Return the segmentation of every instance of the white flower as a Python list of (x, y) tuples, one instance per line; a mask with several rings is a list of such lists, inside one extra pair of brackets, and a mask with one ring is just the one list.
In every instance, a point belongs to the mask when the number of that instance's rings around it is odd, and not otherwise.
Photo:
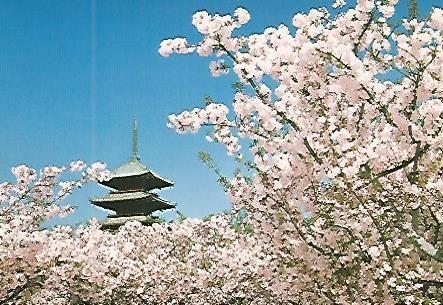
[(247, 23), (250, 19), (250, 15), (248, 11), (246, 9), (239, 7), (234, 12), (234, 16), (238, 18), (238, 22), (241, 24), (243, 24)]
[(63, 170), (64, 169), (54, 166), (47, 166), (42, 169), (42, 174), (47, 177), (54, 177), (60, 174)]
[(229, 69), (228, 69), (224, 60), (219, 60), (217, 61), (211, 61), (209, 66), (212, 76), (217, 77), (224, 74), (228, 74), (229, 73)]
[(72, 161), (70, 164), (70, 170), (71, 172), (75, 172), (83, 170), (86, 166), (86, 163), (80, 160), (76, 160), (78, 161)]
[(378, 258), (380, 255), (380, 251), (378, 247), (377, 246), (373, 246), (368, 249), (368, 251), (369, 255), (374, 259)]
[(178, 37), (179, 38), (169, 39), (163, 40), (160, 44), (159, 52), (161, 56), (166, 57), (167, 57), (174, 53), (183, 54), (187, 54), (193, 52), (195, 48), (189, 46), (186, 39)]
[(14, 167), (12, 168), (12, 172), (15, 176), (18, 182), (26, 184), (36, 178), (36, 172), (35, 170), (30, 168), (25, 165), (20, 165), (16, 167)]
[(346, 6), (346, 1), (344, 0), (335, 0), (332, 6), (334, 7), (332, 8), (339, 8), (344, 6), (345, 4)]
[(106, 169), (106, 164), (101, 162), (97, 162), (95, 163), (94, 163), (88, 168), (86, 172), (89, 179), (95, 181), (104, 181), (109, 179), (110, 177), (110, 171)]
[(423, 238), (422, 237), (418, 237), (420, 238), (417, 238), (417, 242), (422, 250), (426, 252), (428, 254), (432, 256), (433, 256), (437, 253), (437, 249), (431, 244)]

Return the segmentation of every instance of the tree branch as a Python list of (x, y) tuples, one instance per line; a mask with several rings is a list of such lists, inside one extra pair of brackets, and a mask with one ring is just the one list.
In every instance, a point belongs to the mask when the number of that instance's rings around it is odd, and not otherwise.
[[(309, 153), (314, 159), (319, 165), (323, 164), (321, 159), (310, 144), (307, 137), (303, 137), (303, 142)], [(257, 85), (252, 78), (246, 78), (247, 81), (254, 90), (257, 96), (266, 104), (268, 104), (266, 100), (266, 96), (261, 93)], [(300, 133), (301, 129), (294, 121), (287, 118), (287, 116), (282, 112), (276, 110), (277, 114), (293, 128)], [(220, 43), (216, 46), (223, 50), (237, 65), (239, 62), (235, 56), (228, 50), (226, 48), (223, 44)], [(242, 72), (246, 75), (246, 72), (243, 68)]]

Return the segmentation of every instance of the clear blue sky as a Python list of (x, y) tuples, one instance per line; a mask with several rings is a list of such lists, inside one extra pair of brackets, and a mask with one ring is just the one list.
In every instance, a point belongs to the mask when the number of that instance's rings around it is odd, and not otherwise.
[[(159, 174), (176, 182), (175, 188), (162, 192), (163, 197), (177, 203), (180, 210), (187, 216), (200, 217), (229, 208), (229, 203), (215, 177), (198, 159), (197, 152), (203, 149), (211, 153), (220, 167), (229, 173), (233, 166), (220, 145), (206, 143), (204, 134), (181, 136), (166, 127), (166, 116), (201, 104), (205, 95), (210, 95), (219, 101), (229, 103), (232, 97), (231, 78), (211, 78), (208, 68), (208, 59), (195, 56), (174, 56), (164, 59), (157, 52), (160, 40), (178, 35), (196, 40), (200, 37), (191, 24), (192, 13), (204, 9), (212, 13), (231, 13), (238, 5), (247, 8), (252, 16), (251, 22), (245, 26), (244, 33), (261, 31), (268, 26), (276, 26), (282, 22), (290, 25), (293, 15), (300, 11), (306, 11), (313, 6), (330, 6), (330, 1), (323, 0), (225, 1), (167, 1), (163, 0), (137, 1), (86, 0), (82, 1), (0, 1), (0, 181), (11, 179), (10, 166), (24, 163), (36, 168), (51, 164), (64, 165), (77, 158), (88, 161), (103, 160), (112, 168), (129, 159), (131, 126), (134, 116), (139, 120), (139, 150), (142, 161)], [(103, 218), (106, 214), (87, 203), (89, 196), (105, 194), (106, 190), (95, 186), (88, 186), (71, 197), (71, 202), (79, 206), (77, 212), (62, 222), (75, 223), (92, 217)], [(432, 4), (438, 5), (438, 0), (420, 1), (420, 13), (428, 11)], [(406, 12), (406, 0), (400, 0), (401, 14)]]

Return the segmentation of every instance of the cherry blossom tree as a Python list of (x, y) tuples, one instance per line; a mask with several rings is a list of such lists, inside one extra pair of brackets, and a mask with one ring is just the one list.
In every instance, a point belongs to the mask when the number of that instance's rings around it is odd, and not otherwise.
[[(68, 205), (62, 205), (61, 201), (66, 198), (76, 189), (90, 181), (100, 181), (106, 179), (109, 173), (103, 163), (97, 162), (88, 167), (83, 161), (73, 161), (68, 168), (52, 166), (45, 167), (39, 172), (25, 165), (21, 165), (12, 168), (12, 172), (16, 179), (15, 183), (4, 182), (0, 184), (0, 304), (17, 304), (19, 299), (28, 297), (32, 290), (46, 279), (48, 270), (54, 262), (55, 249), (64, 247), (64, 240), (57, 237), (61, 234), (56, 230), (41, 230), (41, 226), (44, 221), (56, 216), (64, 216), (74, 210)], [(73, 179), (62, 178), (64, 172), (70, 172), (70, 176), (78, 176)], [(61, 245), (56, 245), (59, 241)]]
[[(442, 199), (443, 187), (443, 53), (442, 48), (443, 10), (434, 7), (428, 20), (403, 20), (398, 26), (391, 22), (397, 1), (358, 0), (355, 7), (344, 9), (345, 1), (336, 1), (333, 6), (340, 11), (330, 13), (324, 7), (295, 15), (291, 26), (268, 27), (263, 33), (246, 36), (233, 33), (251, 18), (245, 9), (239, 8), (231, 15), (211, 15), (204, 11), (195, 13), (191, 22), (203, 36), (199, 43), (190, 43), (184, 38), (167, 39), (160, 44), (159, 54), (168, 56), (174, 53), (217, 57), (209, 65), (212, 76), (226, 74), (231, 70), (238, 79), (232, 104), (213, 103), (169, 117), (169, 126), (180, 132), (196, 132), (203, 127), (212, 128), (206, 139), (224, 144), (228, 154), (244, 160), (245, 169), (228, 182), (227, 188), (235, 210), (245, 212), (256, 238), (273, 245), (272, 250), (280, 265), (274, 276), (294, 274), (279, 286), (283, 300), (291, 299), (290, 293), (297, 291), (298, 302), (332, 304), (438, 304), (443, 298), (443, 239), (442, 235), (443, 207)], [(242, 151), (239, 138), (251, 146), (247, 154)]]
[(71, 162), (70, 171), (79, 172), (79, 179), (63, 180), (62, 175), (68, 169), (51, 166), (38, 172), (24, 165), (11, 169), (17, 179), (16, 183), (2, 183), (0, 191), (0, 304), (205, 304), (209, 301), (217, 303), (231, 303), (237, 300), (262, 300), (256, 304), (266, 304), (260, 296), (260, 289), (273, 281), (269, 276), (260, 276), (263, 269), (275, 264), (275, 259), (264, 251), (267, 246), (249, 234), (243, 234), (244, 227), (239, 220), (233, 228), (229, 215), (214, 216), (206, 220), (185, 219), (178, 223), (158, 224), (147, 227), (137, 222), (128, 223), (116, 232), (103, 231), (96, 220), (78, 227), (58, 226), (52, 229), (41, 229), (39, 225), (44, 220), (57, 215), (63, 215), (71, 209), (60, 205), (60, 201), (88, 181), (100, 181), (107, 178), (109, 173), (101, 162), (88, 167), (81, 161)]

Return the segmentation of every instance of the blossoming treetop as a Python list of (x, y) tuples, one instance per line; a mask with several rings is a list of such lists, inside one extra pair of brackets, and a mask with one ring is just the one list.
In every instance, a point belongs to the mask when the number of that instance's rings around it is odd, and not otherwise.
[[(195, 132), (203, 126), (212, 126), (213, 130), (209, 139), (223, 143), (231, 155), (240, 153), (239, 137), (246, 139), (251, 145), (252, 159), (244, 163), (252, 170), (250, 174), (240, 174), (230, 181), (229, 192), (236, 210), (246, 210), (255, 233), (275, 246), (276, 252), (286, 267), (296, 268), (310, 279), (304, 290), (319, 289), (323, 299), (357, 302), (385, 297), (385, 302), (414, 302), (431, 288), (441, 292), (443, 255), (442, 234), (443, 151), (442, 50), (443, 10), (434, 8), (428, 20), (403, 20), (401, 26), (390, 25), (397, 1), (358, 0), (357, 6), (332, 16), (325, 8), (313, 9), (307, 14), (296, 14), (292, 22), (296, 29), (295, 34), (285, 25), (267, 28), (263, 33), (246, 36), (234, 36), (233, 31), (249, 21), (249, 13), (243, 8), (236, 9), (233, 16), (210, 15), (206, 12), (196, 12), (192, 22), (204, 38), (194, 45), (182, 37), (162, 41), (159, 51), (161, 55), (196, 53), (202, 56), (214, 55), (220, 59), (209, 64), (213, 76), (227, 74), (231, 68), (239, 80), (230, 115), (228, 105), (214, 103), (169, 117), (169, 124), (180, 132)], [(345, 1), (336, 1), (334, 7), (342, 7)]]

